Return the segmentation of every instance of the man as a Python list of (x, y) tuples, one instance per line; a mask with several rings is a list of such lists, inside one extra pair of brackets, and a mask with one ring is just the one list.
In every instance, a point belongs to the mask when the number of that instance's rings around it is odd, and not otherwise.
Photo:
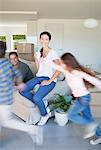
[(19, 60), (18, 55), (16, 52), (10, 52), (9, 54), (9, 58), (12, 64), (15, 68), (19, 69), (22, 74), (23, 78), (23, 81), (24, 83), (33, 78), (33, 74), (31, 70), (28, 65), (24, 63)]

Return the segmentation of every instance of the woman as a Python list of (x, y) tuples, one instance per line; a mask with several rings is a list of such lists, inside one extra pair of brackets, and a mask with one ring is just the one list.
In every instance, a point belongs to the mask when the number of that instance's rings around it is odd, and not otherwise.
[[(56, 77), (61, 73), (52, 67), (47, 66), (54, 61), (54, 62), (58, 63), (59, 61), (58, 57), (57, 57), (56, 53), (53, 49), (49, 48), (49, 43), (51, 39), (51, 36), (49, 32), (42, 32), (40, 35), (40, 42), (42, 46), (41, 53), (41, 55), (39, 59), (38, 60), (36, 52), (34, 56), (35, 58), (35, 63), (37, 67), (38, 71), (35, 78), (32, 79), (26, 83), (26, 89), (23, 91), (21, 91), (21, 95), (22, 95), (30, 100), (37, 105), (39, 109), (42, 116), (38, 124), (39, 125), (44, 125), (47, 121), (51, 115), (51, 113), (48, 107), (46, 109), (43, 99), (55, 86), (56, 84)], [(34, 94), (32, 93), (31, 92), (36, 85), (39, 85), (39, 87), (38, 89)]]

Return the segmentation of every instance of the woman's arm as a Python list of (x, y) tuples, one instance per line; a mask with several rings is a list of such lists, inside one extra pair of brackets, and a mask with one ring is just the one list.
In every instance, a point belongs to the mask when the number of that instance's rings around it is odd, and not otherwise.
[[(50, 79), (49, 81), (52, 82), (53, 81), (60, 75), (61, 71), (56, 68), (55, 67), (56, 71)], [(52, 62), (55, 64), (59, 64), (59, 59), (57, 59)]]
[(81, 71), (80, 74), (82, 77), (84, 79), (98, 88), (101, 89), (101, 80), (97, 79), (97, 78), (90, 75), (86, 73)]
[(39, 69), (39, 63), (36, 52), (34, 55), (35, 63), (37, 70)]

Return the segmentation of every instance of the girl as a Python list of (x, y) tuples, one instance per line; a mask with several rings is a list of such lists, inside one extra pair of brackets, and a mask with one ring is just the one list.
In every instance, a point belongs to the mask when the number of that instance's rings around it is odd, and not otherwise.
[(50, 65), (52, 66), (58, 70), (64, 72), (67, 81), (69, 85), (76, 100), (76, 101), (72, 107), (70, 108), (69, 115), (69, 120), (70, 120), (78, 124), (85, 125), (86, 125), (84, 138), (88, 138), (94, 135), (96, 131), (96, 129), (98, 125), (93, 119), (91, 113), (90, 106), (91, 96), (89, 91), (88, 88), (93, 86), (93, 85), (101, 89), (101, 81), (99, 81), (96, 77), (95, 79), (95, 75), (88, 70), (81, 66), (72, 54), (68, 53), (65, 54), (61, 56), (60, 65), (55, 65), (57, 64), (53, 63)]
[[(51, 36), (49, 32), (42, 32), (40, 35), (40, 42), (42, 46), (41, 52), (41, 56), (42, 57), (38, 58), (35, 52), (35, 61), (38, 71), (35, 78), (34, 78), (26, 83), (26, 88), (21, 93), (23, 96), (30, 100), (37, 105), (41, 113), (41, 117), (42, 116), (38, 124), (39, 125), (44, 125), (47, 121), (51, 115), (51, 113), (48, 107), (45, 106), (43, 98), (55, 87), (56, 83), (56, 77), (61, 73), (52, 67), (49, 67), (49, 63), (50, 65), (53, 61), (57, 62), (59, 61), (56, 53), (53, 49), (49, 48), (49, 43), (51, 39)], [(31, 90), (33, 90), (36, 85), (40, 85), (39, 86), (38, 90), (34, 93), (31, 92)]]

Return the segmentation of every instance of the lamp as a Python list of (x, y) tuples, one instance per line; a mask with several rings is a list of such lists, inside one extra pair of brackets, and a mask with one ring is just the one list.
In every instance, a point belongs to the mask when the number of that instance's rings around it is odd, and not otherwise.
[(0, 14), (12, 14), (25, 15), (37, 15), (37, 11), (0, 11)]
[(99, 22), (95, 19), (93, 18), (89, 18), (84, 21), (84, 26), (87, 28), (93, 28), (97, 27), (98, 23)]

